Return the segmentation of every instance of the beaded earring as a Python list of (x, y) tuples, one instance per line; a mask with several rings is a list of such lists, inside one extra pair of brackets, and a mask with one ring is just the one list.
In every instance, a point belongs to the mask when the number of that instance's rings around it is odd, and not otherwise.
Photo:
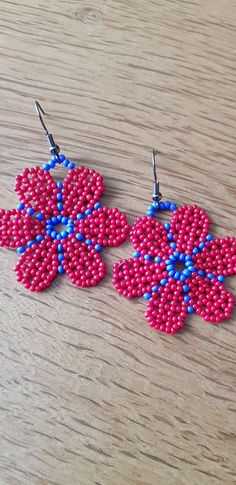
[[(41, 167), (24, 168), (22, 175), (17, 175), (15, 189), (20, 201), (16, 209), (6, 210), (0, 208), (0, 246), (5, 246), (16, 249), (20, 256), (15, 268), (18, 281), (31, 291), (40, 291), (47, 287), (58, 273), (66, 272), (73, 284), (82, 287), (95, 286), (105, 275), (105, 265), (99, 254), (103, 246), (117, 246), (127, 238), (129, 229), (125, 215), (115, 208), (111, 209), (100, 204), (99, 198), (104, 190), (102, 177), (97, 171), (81, 166), (76, 168), (74, 163), (69, 161), (60, 151), (59, 146), (55, 144), (52, 134), (47, 130), (42, 116), (43, 110), (39, 103), (35, 102), (36, 109), (46, 136), (51, 154), (51, 159)], [(54, 181), (49, 172), (58, 165), (68, 168), (68, 172), (63, 181)]]
[[(224, 288), (223, 283), (225, 276), (236, 273), (236, 241), (235, 237), (214, 238), (209, 232), (210, 220), (204, 210), (195, 205), (184, 205), (177, 209), (176, 204), (169, 201), (162, 202), (156, 172), (156, 158), (157, 152), (153, 151), (152, 158), (154, 173), (153, 203), (148, 206), (146, 216), (137, 218), (131, 229), (130, 238), (135, 249), (132, 258), (117, 261), (113, 267), (113, 282), (119, 294), (129, 298), (142, 296), (148, 301), (145, 316), (150, 326), (163, 332), (173, 334), (183, 327), (186, 314), (195, 312), (209, 322), (219, 324), (222, 320), (230, 317), (234, 302), (233, 295)], [(173, 212), (170, 222), (164, 224), (154, 219), (155, 213), (164, 210), (169, 210)]]

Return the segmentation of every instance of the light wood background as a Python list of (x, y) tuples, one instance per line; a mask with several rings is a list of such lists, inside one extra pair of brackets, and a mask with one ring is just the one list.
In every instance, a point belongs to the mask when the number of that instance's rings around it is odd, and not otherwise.
[[(197, 203), (205, 208), (214, 222), (211, 230), (215, 235), (236, 234), (235, 172), (236, 168), (236, 0), (70, 0), (0, 0), (1, 171), (0, 203), (3, 208), (15, 207), (14, 177), (25, 165), (31, 167), (48, 159), (47, 146), (33, 104), (37, 98), (48, 113), (47, 122), (62, 150), (69, 158), (80, 160), (104, 174), (106, 188), (103, 203), (125, 210), (130, 222), (145, 211), (151, 197), (152, 177), (150, 150), (154, 147), (161, 151), (159, 166), (162, 194), (178, 203)], [(167, 336), (149, 329), (144, 320), (145, 303), (141, 300), (134, 302), (118, 296), (111, 285), (111, 266), (117, 258), (128, 257), (133, 250), (128, 242), (117, 248), (105, 250), (103, 256), (107, 264), (107, 278), (95, 288), (83, 290), (73, 287), (65, 276), (58, 277), (47, 291), (33, 295), (17, 283), (12, 269), (17, 259), (16, 253), (5, 249), (0, 250), (0, 376), (0, 485), (83, 485), (230, 484), (236, 481), (235, 438), (235, 379), (236, 311), (231, 319), (218, 327), (205, 323), (195, 315), (188, 318), (184, 330), (175, 336)], [(226, 287), (234, 290), (235, 280), (228, 278)]]

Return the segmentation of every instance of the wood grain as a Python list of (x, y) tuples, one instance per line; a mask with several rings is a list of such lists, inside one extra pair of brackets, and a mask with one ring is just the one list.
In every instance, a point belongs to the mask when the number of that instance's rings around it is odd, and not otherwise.
[[(152, 194), (150, 152), (154, 146), (160, 150), (159, 170), (162, 194), (180, 204), (192, 202), (204, 206), (214, 223), (211, 231), (216, 235), (236, 234), (235, 158), (236, 107), (235, 56), (236, 34), (236, 2), (232, 0), (95, 0), (91, 2), (84, 0), (33, 0), (14, 1), (0, 0), (1, 104), (1, 168), (0, 205), (5, 208), (15, 207), (14, 177), (26, 165), (30, 167), (47, 160), (47, 148), (39, 122), (34, 112), (33, 101), (37, 98), (49, 114), (47, 122), (64, 152), (71, 158), (98, 169), (105, 177), (106, 191), (103, 202), (126, 211), (130, 222), (144, 212)], [(118, 248), (104, 251), (108, 272), (106, 279), (94, 289), (75, 289), (64, 276), (57, 278), (48, 291), (36, 295), (28, 292), (16, 282), (12, 269), (17, 259), (15, 252), (1, 249), (0, 262), (0, 344), (1, 366), (0, 431), (1, 438), (0, 485), (83, 485), (230, 484), (236, 481), (235, 439), (235, 377), (236, 311), (229, 321), (219, 326), (207, 324), (196, 316), (189, 317), (184, 331), (174, 337), (160, 334), (149, 329), (144, 320), (144, 301), (128, 301), (117, 295), (111, 285), (111, 268), (114, 261), (131, 253), (131, 245), (127, 242)], [(226, 286), (235, 292), (235, 280), (228, 278)]]

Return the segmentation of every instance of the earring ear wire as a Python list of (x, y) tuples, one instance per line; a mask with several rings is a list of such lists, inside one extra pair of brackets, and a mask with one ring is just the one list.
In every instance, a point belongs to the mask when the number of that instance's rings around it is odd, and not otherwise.
[(55, 143), (52, 133), (49, 132), (47, 128), (43, 119), (42, 114), (46, 116), (46, 114), (42, 107), (38, 101), (35, 101), (35, 105), (36, 111), (39, 117), (41, 123), (45, 132), (45, 133), (48, 143), (50, 153), (57, 158), (58, 158), (60, 151), (60, 150), (59, 146)]

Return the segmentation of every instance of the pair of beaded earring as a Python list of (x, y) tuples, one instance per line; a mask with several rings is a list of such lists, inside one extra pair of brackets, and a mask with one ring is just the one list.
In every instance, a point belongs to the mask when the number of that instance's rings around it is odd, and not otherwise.
[[(218, 323), (229, 317), (233, 306), (233, 295), (224, 288), (223, 283), (225, 276), (236, 273), (236, 241), (234, 237), (214, 238), (209, 232), (210, 221), (204, 210), (195, 205), (184, 205), (177, 209), (175, 203), (168, 201), (163, 202), (156, 173), (156, 152), (153, 151), (152, 158), (154, 173), (153, 200), (145, 215), (136, 219), (130, 231), (125, 215), (117, 209), (110, 209), (100, 204), (99, 199), (104, 190), (102, 176), (94, 170), (81, 166), (77, 168), (62, 154), (52, 135), (47, 129), (42, 116), (44, 112), (39, 103), (35, 102), (36, 109), (45, 132), (52, 158), (41, 167), (24, 168), (22, 174), (16, 177), (15, 190), (19, 198), (18, 208), (9, 210), (0, 209), (0, 246), (15, 248), (20, 257), (15, 268), (18, 281), (31, 291), (40, 291), (48, 287), (57, 274), (65, 272), (73, 284), (80, 287), (95, 286), (105, 275), (105, 265), (99, 254), (104, 246), (116, 246), (126, 240), (129, 234), (135, 250), (132, 258), (117, 261), (113, 267), (113, 283), (119, 293), (128, 298), (143, 296), (147, 302), (146, 317), (150, 326), (164, 332), (173, 334), (183, 327), (187, 313), (197, 312), (207, 321)], [(69, 170), (63, 181), (55, 181), (49, 172), (61, 164)], [(154, 219), (157, 212), (166, 210), (173, 212), (170, 222), (164, 224)]]

